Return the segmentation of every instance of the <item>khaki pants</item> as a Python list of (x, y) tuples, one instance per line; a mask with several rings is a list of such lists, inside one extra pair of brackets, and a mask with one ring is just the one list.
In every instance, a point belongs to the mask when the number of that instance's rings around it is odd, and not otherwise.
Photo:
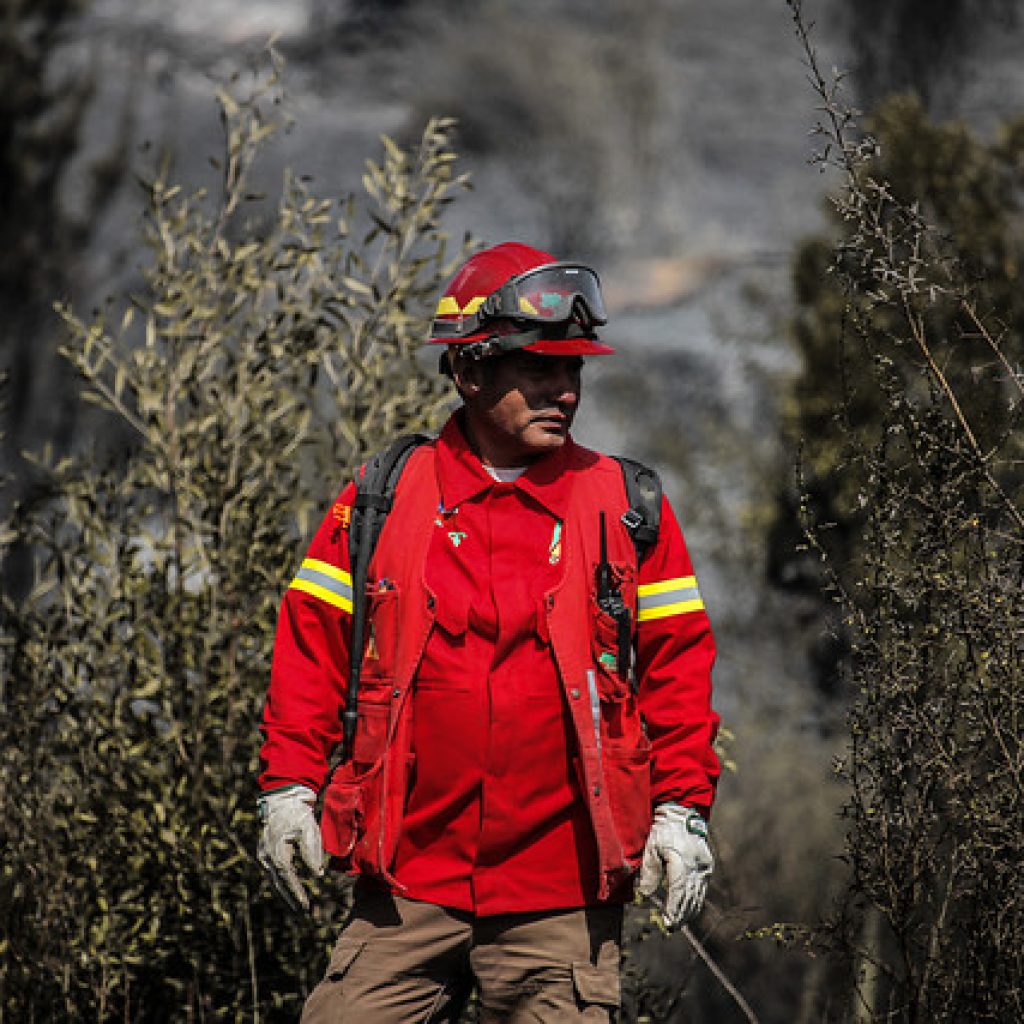
[(306, 1001), (301, 1024), (398, 1024), (456, 1022), (474, 984), (479, 988), (479, 1024), (547, 1024), (551, 1022), (613, 1022), (619, 1005), (619, 950), (622, 920), (622, 907), (597, 907), (576, 910), (480, 917), (398, 897), (363, 885), (357, 886), (353, 912), (336, 945), (325, 977)]

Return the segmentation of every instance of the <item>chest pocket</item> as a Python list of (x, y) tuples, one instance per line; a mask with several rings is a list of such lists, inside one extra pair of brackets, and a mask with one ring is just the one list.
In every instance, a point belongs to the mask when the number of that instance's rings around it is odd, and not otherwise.
[(450, 588), (437, 595), (435, 610), (435, 624), (446, 633), (449, 641), (457, 644), (463, 642), (469, 620), (469, 595), (460, 588)]
[(450, 694), (469, 690), (470, 665), (473, 660), (468, 645), (468, 632), (470, 612), (470, 595), (460, 587), (447, 586), (435, 589), (434, 628), (427, 642), (414, 682), (416, 693), (423, 694), (433, 691)]
[(632, 672), (634, 660), (633, 644), (635, 635), (637, 595), (636, 568), (631, 562), (610, 562), (613, 588), (617, 591), (628, 617), (628, 632), (620, 625), (620, 620), (600, 606), (597, 589), (597, 565), (591, 567), (590, 609), (593, 620), (592, 644), (599, 695), (602, 702), (622, 702), (630, 692), (629, 676), (620, 671), (624, 643), (628, 650), (625, 655)]
[(399, 592), (396, 585), (390, 581), (385, 580), (368, 587), (368, 625), (360, 678), (369, 682), (390, 680), (394, 677), (397, 642)]

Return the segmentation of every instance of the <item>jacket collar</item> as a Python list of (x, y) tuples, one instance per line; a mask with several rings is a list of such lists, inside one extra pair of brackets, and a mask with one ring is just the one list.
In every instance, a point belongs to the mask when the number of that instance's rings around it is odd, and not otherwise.
[[(461, 425), (461, 415), (458, 411), (450, 417), (439, 437), (437, 447), (437, 474), (443, 510), (449, 511), (496, 484), (469, 445)], [(575, 444), (570, 436), (562, 447), (531, 464), (521, 476), (511, 485), (521, 490), (559, 520), (564, 520), (568, 507), (571, 488), (570, 468)]]

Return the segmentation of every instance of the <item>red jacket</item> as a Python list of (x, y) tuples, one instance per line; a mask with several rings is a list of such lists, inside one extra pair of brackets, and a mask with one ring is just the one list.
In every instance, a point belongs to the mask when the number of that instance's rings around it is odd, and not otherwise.
[[(553, 909), (624, 897), (643, 849), (653, 804), (672, 799), (709, 811), (718, 768), (711, 746), (718, 721), (710, 706), (711, 634), (678, 526), (666, 502), (659, 539), (637, 574), (634, 546), (619, 518), (627, 502), (618, 463), (571, 443), (535, 464), (514, 484), (496, 484), (479, 465), (453, 419), (435, 446), (416, 451), (405, 471), (370, 569), (370, 618), (354, 756), (336, 772), (326, 792), (322, 825), (325, 847), (352, 869), (382, 878), (410, 897), (483, 913)], [(264, 725), (263, 788), (298, 782), (322, 788), (328, 754), (338, 739), (345, 688), (351, 599), (346, 527), (355, 486), (348, 486), (328, 516), (283, 603)], [(599, 510), (606, 511), (609, 555), (637, 624), (637, 698), (609, 665), (616, 647), (615, 627), (594, 604)]]

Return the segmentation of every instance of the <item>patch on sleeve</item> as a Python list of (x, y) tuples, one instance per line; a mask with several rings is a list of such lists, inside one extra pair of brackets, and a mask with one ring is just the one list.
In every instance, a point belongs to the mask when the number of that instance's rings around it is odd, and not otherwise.
[(333, 519), (340, 525), (343, 530), (348, 530), (351, 522), (352, 506), (337, 501), (333, 506), (331, 512)]

